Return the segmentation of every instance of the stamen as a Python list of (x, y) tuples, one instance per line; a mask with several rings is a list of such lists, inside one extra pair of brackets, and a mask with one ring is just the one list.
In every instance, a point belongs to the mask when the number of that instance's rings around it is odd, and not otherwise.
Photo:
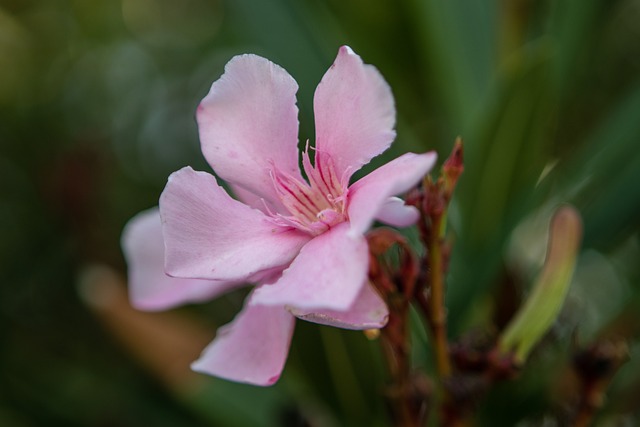
[(293, 180), (287, 180), (287, 177), (283, 174), (276, 170), (276, 171), (270, 171), (270, 174), (274, 183), (275, 188), (283, 204), (290, 212), (293, 211), (304, 216), (308, 219), (311, 219), (315, 217), (315, 212), (306, 204), (300, 200), (299, 195), (295, 190), (291, 188), (288, 184), (294, 183)]
[[(321, 153), (310, 147), (307, 140), (307, 148), (302, 154), (302, 160), (303, 168), (308, 178), (308, 183), (298, 178), (280, 171), (273, 164), (270, 173), (276, 192), (291, 216), (271, 215), (274, 220), (281, 224), (285, 224), (314, 235), (321, 234), (335, 225), (346, 220), (346, 202), (347, 187), (338, 181), (330, 156)], [(313, 149), (316, 156), (315, 168), (311, 163), (309, 152)]]
[[(318, 172), (311, 164), (307, 147), (307, 151), (303, 152), (303, 167), (310, 183), (312, 188), (314, 187), (320, 190), (320, 192), (327, 202), (331, 202), (326, 198), (326, 194), (331, 193), (331, 190), (327, 184), (322, 179), (318, 179)], [(316, 167), (317, 169), (318, 164), (316, 155)]]

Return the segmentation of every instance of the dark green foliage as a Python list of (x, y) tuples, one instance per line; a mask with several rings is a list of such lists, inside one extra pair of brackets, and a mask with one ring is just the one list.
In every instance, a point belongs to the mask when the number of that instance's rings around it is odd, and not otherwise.
[[(304, 425), (304, 419), (322, 420), (331, 425), (387, 425), (381, 392), (385, 378), (376, 342), (367, 341), (362, 334), (299, 324), (282, 381), (276, 388), (260, 389), (212, 380), (196, 396), (165, 389), (97, 320), (76, 295), (77, 274), (89, 263), (107, 264), (125, 274), (119, 243), (120, 230), (134, 213), (155, 205), (169, 173), (185, 165), (209, 170), (199, 151), (194, 114), (196, 106), (233, 54), (251, 52), (262, 55), (285, 67), (300, 83), (301, 143), (313, 136), (312, 91), (342, 44), (348, 44), (368, 62), (377, 66), (395, 91), (398, 113), (398, 140), (383, 158), (375, 159), (368, 169), (407, 151), (437, 150), (443, 160), (458, 134), (465, 140), (465, 167), (448, 221), (455, 237), (447, 295), (452, 339), (471, 327), (491, 328), (499, 280), (513, 274), (518, 284), (529, 283), (537, 265), (513, 264), (514, 248), (536, 247), (546, 232), (528, 233), (534, 240), (512, 245), (514, 228), (564, 202), (574, 203), (585, 222), (584, 253), (597, 254), (609, 281), (598, 286), (614, 288), (603, 312), (587, 284), (576, 280), (560, 321), (519, 379), (501, 385), (488, 396), (478, 425), (506, 426), (563, 412), (555, 390), (571, 350), (557, 342), (580, 332), (581, 315), (597, 319), (596, 330), (625, 336), (636, 354), (638, 337), (640, 194), (640, 3), (636, 0), (503, 1), (435, 0), (303, 0), (119, 0), (2, 0), (0, 10), (0, 426), (107, 426)], [(632, 425), (638, 422), (631, 396), (640, 389), (638, 362), (626, 366), (623, 381), (615, 380), (602, 417), (626, 416)], [(209, 324), (227, 322), (242, 302), (234, 297), (188, 311)], [(426, 359), (424, 335), (414, 333), (414, 356)], [(420, 359), (414, 365), (430, 367), (429, 360)], [(526, 293), (527, 286), (516, 288), (515, 295)]]

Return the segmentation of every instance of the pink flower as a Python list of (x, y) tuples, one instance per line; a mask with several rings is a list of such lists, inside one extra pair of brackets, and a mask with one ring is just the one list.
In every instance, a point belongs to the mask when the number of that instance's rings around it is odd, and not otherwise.
[[(132, 282), (132, 294), (139, 307), (158, 308), (215, 295), (248, 281), (260, 283), (248, 297), (244, 307), (232, 323), (220, 329), (216, 338), (193, 365), (195, 370), (233, 380), (260, 385), (272, 385), (281, 375), (294, 327), (295, 317), (319, 323), (354, 329), (380, 328), (387, 322), (387, 307), (368, 282), (368, 249), (364, 233), (376, 219), (395, 226), (408, 226), (416, 222), (419, 213), (395, 196), (414, 187), (435, 163), (435, 153), (406, 154), (390, 162), (349, 186), (351, 175), (389, 147), (394, 138), (395, 108), (390, 88), (375, 68), (365, 64), (350, 48), (344, 46), (316, 89), (314, 103), (316, 131), (315, 162), (311, 163), (309, 146), (301, 155), (306, 181), (299, 168), (296, 82), (285, 70), (260, 56), (244, 55), (233, 58), (196, 111), (203, 154), (218, 176), (229, 183), (240, 201), (232, 199), (210, 174), (186, 167), (172, 174), (160, 199), (166, 274), (188, 282), (157, 286), (167, 290), (161, 297), (149, 289), (152, 282), (143, 280), (144, 272)], [(134, 233), (124, 234), (125, 247), (134, 245)], [(135, 276), (135, 247), (127, 253)], [(145, 304), (144, 294), (156, 297), (156, 303)]]
[(130, 220), (123, 231), (122, 242), (123, 251), (128, 262), (129, 268), (128, 277), (130, 302), (137, 309), (149, 311), (163, 310), (187, 303), (208, 301), (239, 285), (233, 282), (170, 277), (164, 273), (164, 245), (160, 215), (158, 208), (152, 208), (138, 214)]

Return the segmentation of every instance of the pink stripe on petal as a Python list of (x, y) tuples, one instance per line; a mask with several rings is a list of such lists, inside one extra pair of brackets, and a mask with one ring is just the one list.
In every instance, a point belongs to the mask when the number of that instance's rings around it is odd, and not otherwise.
[(295, 318), (282, 307), (272, 306), (253, 305), (250, 300), (231, 323), (219, 329), (216, 338), (204, 351), (200, 358), (191, 365), (193, 370), (234, 381), (263, 386), (273, 385), (279, 378), (287, 357), (294, 328)]
[(122, 239), (122, 247), (129, 266), (128, 279), (131, 304), (136, 308), (143, 310), (161, 310), (177, 306), (186, 303), (204, 301), (215, 297), (229, 290), (243, 286), (243, 282), (232, 282), (191, 279), (180, 279), (167, 276), (164, 271), (164, 246), (160, 216), (158, 209), (154, 208), (139, 213), (128, 222), (123, 232)]
[(257, 55), (241, 55), (233, 58), (226, 66), (223, 76), (213, 83), (209, 92), (198, 108), (197, 115), (202, 150), (205, 157), (218, 176), (230, 183), (244, 188), (274, 204), (278, 209), (282, 209), (269, 175), (272, 164), (276, 164), (282, 172), (299, 177), (297, 141), (298, 125), (296, 99), (297, 83), (283, 68)]
[(298, 255), (283, 273), (281, 278), (272, 285), (264, 286), (254, 292), (254, 301), (259, 304), (285, 306), (290, 306), (302, 310), (347, 310), (353, 303), (366, 280), (368, 268), (368, 247), (363, 236), (348, 236), (349, 228), (348, 223), (341, 223), (328, 231), (317, 236), (303, 247)]
[(284, 268), (298, 253), (301, 247), (309, 240), (310, 236), (291, 228), (280, 227), (262, 212), (251, 208), (233, 199), (219, 186), (212, 175), (186, 167), (172, 174), (160, 198), (160, 212), (162, 218), (166, 252), (165, 257), (165, 270), (170, 276), (222, 280), (245, 280), (264, 270), (280, 267)]
[(352, 185), (349, 189), (349, 195), (348, 212), (352, 229), (351, 233), (355, 236), (366, 231), (390, 197), (407, 191), (420, 182), (433, 166), (436, 160), (435, 151), (423, 154), (407, 153), (378, 168)]
[(332, 158), (337, 176), (341, 177), (346, 172), (350, 175), (373, 158), (386, 150), (395, 137), (395, 109), (394, 100), (389, 86), (375, 67), (363, 64), (362, 59), (348, 47), (342, 46), (334, 63), (323, 77), (315, 92), (314, 101), (314, 108), (316, 131), (316, 148), (318, 152), (325, 153)]
[(346, 311), (324, 310), (303, 310), (289, 306), (289, 311), (300, 319), (316, 323), (348, 329), (360, 330), (367, 329), (375, 329), (384, 327), (388, 320), (389, 313), (386, 304), (368, 282), (362, 286), (360, 292), (351, 306)]

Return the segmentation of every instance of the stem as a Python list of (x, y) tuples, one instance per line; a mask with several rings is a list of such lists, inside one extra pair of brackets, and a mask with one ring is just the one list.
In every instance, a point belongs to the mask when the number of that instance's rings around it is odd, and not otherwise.
[(468, 420), (461, 416), (459, 404), (451, 394), (446, 382), (452, 377), (452, 368), (447, 331), (445, 300), (445, 269), (444, 240), (447, 208), (422, 211), (425, 217), (419, 224), (421, 238), (427, 250), (427, 255), (423, 262), (429, 268), (423, 278), (429, 292), (426, 296), (424, 287), (418, 286), (414, 296), (414, 300), (423, 314), (431, 331), (434, 353), (436, 361), (436, 369), (440, 384), (439, 412), (440, 424), (444, 427), (463, 427), (468, 425)]
[(582, 383), (581, 399), (575, 416), (571, 427), (588, 427), (603, 403), (606, 391), (614, 376), (620, 368), (629, 358), (629, 350), (625, 341), (612, 342), (604, 341), (595, 344), (578, 354), (575, 360), (575, 367)]
[[(578, 414), (577, 414), (572, 427), (588, 427), (590, 424), (599, 406), (599, 405), (588, 404), (587, 405), (585, 401), (580, 407)], [(596, 397), (596, 394), (592, 395)]]
[(389, 390), (389, 397), (393, 403), (396, 418), (395, 423), (397, 426), (408, 427), (419, 427), (419, 420), (415, 414), (411, 403), (412, 397), (410, 373), (407, 346), (407, 313), (402, 304), (399, 304), (394, 307), (390, 307), (390, 316), (388, 325), (382, 330), (383, 348), (389, 371), (391, 378), (391, 386)]
[[(381, 330), (381, 343), (390, 378), (387, 396), (393, 411), (394, 425), (404, 427), (421, 427), (424, 417), (427, 391), (412, 373), (410, 358), (409, 327), (408, 323), (410, 303), (418, 273), (415, 256), (403, 237), (387, 229), (379, 229), (368, 234), (368, 239), (370, 252), (369, 279), (386, 302), (389, 310), (388, 324)], [(399, 270), (395, 271), (385, 262), (384, 255), (394, 245), (398, 245), (403, 255)]]
[(416, 304), (417, 303), (418, 307), (427, 323), (427, 324), (430, 329), (433, 329), (433, 325), (431, 323), (431, 316), (429, 315), (430, 311), (429, 299), (423, 290), (419, 290), (421, 291), (416, 292), (415, 299)]
[(443, 227), (443, 215), (432, 216), (432, 229), (429, 237), (428, 246), (428, 253), (431, 278), (431, 294), (429, 300), (429, 309), (433, 333), (437, 372), (441, 380), (448, 378), (451, 374), (451, 364), (449, 356), (449, 347), (447, 338), (446, 315), (446, 310), (444, 306), (444, 279), (441, 231)]
[(584, 385), (582, 398), (580, 404), (572, 425), (574, 427), (586, 427), (590, 426), (593, 419), (596, 414), (601, 407), (605, 396), (606, 390), (610, 382), (610, 378), (601, 378), (597, 380), (591, 381)]

